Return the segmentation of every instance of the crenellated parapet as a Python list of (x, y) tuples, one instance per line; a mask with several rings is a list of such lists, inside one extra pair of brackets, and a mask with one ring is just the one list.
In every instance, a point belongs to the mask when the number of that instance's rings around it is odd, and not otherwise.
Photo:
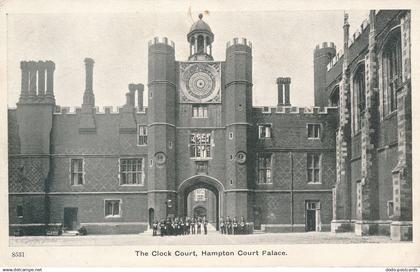
[(233, 40), (232, 41), (228, 41), (226, 44), (226, 48), (228, 48), (234, 45), (245, 45), (251, 48), (252, 48), (252, 43), (245, 38), (240, 38), (242, 39), (237, 38), (233, 38)]
[(261, 107), (254, 107), (253, 110), (254, 112), (264, 114), (295, 114), (316, 115), (321, 115), (319, 114), (325, 115), (332, 114), (336, 115), (338, 112), (338, 108), (336, 107), (307, 107), (285, 106), (269, 107), (263, 106), (259, 106)]
[[(93, 108), (93, 114), (100, 115), (117, 115), (121, 113), (123, 108), (122, 106), (115, 107), (113, 106), (108, 106), (98, 107), (98, 106)], [(78, 114), (82, 112), (82, 108), (80, 107), (76, 107), (60, 106), (56, 105), (53, 114), (56, 115), (74, 115)], [(140, 111), (136, 106), (135, 109), (136, 114), (144, 115), (147, 114), (147, 107), (143, 107)], [(15, 110), (15, 108), (9, 107), (9, 110)]]
[[(349, 38), (348, 44), (349, 48), (358, 40), (362, 33), (368, 29), (369, 25), (369, 20), (367, 19), (365, 19), (362, 23)], [(343, 51), (341, 50), (339, 50), (333, 59), (328, 63), (327, 67), (327, 71), (329, 71), (333, 68), (343, 55)]]
[(167, 45), (175, 49), (175, 43), (171, 40), (170, 42), (167, 37), (155, 37), (151, 40), (149, 40), (148, 45), (149, 47), (155, 45), (162, 44)]
[(323, 49), (332, 48), (336, 49), (336, 45), (332, 42), (323, 42), (321, 43), (316, 45), (315, 50), (314, 48), (314, 53), (317, 50)]

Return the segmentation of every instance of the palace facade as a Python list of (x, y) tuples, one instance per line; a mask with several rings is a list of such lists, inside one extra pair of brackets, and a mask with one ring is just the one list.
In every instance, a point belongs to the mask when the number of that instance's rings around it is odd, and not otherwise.
[[(290, 77), (277, 77), (277, 106), (253, 107), (252, 46), (248, 40), (236, 38), (227, 43), (225, 60), (214, 60), (212, 54), (214, 35), (209, 25), (201, 17), (192, 25), (187, 37), (191, 55), (185, 60), (175, 60), (175, 45), (166, 38), (149, 41), (147, 97), (144, 97), (144, 84), (129, 84), (125, 105), (115, 110), (111, 107), (96, 108), (93, 84), (93, 59), (85, 58), (86, 82), (82, 105), (74, 110), (56, 105), (54, 95), (54, 63), (50, 61), (21, 61), (21, 93), (16, 109), (8, 110), (9, 156), (9, 221), (11, 235), (19, 229), (25, 234), (44, 234), (50, 225), (61, 224), (69, 231), (84, 226), (88, 233), (137, 233), (145, 231), (152, 221), (167, 217), (205, 215), (216, 225), (221, 217), (243, 217), (257, 229), (270, 232), (307, 231), (354, 231), (357, 235), (384, 234), (398, 240), (412, 240), (411, 130), (410, 11), (370, 11), (369, 19), (350, 37), (347, 16), (344, 21), (344, 48), (338, 52), (333, 43), (323, 43), (314, 49), (314, 83), (315, 107), (307, 108), (294, 107), (290, 100)], [(144, 99), (148, 99), (148, 108), (143, 103)]]

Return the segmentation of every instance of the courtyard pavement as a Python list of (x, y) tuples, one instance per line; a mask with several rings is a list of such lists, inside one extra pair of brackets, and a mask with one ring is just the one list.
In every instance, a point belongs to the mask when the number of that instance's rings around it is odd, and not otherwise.
[(143, 245), (224, 245), (247, 244), (342, 244), (365, 243), (394, 243), (388, 236), (365, 236), (363, 237), (357, 236), (353, 233), (310, 232), (300, 233), (257, 233), (249, 235), (222, 235), (213, 229), (210, 229), (207, 235), (196, 235), (155, 237), (149, 232), (139, 234), (121, 235), (98, 235), (76, 236), (34, 236), (10, 237), (9, 242), (9, 246), (102, 246), (113, 245), (120, 246)]

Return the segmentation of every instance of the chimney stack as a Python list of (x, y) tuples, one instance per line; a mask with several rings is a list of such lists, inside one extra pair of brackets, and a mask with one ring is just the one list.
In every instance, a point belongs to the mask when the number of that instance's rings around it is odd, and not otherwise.
[(21, 103), (41, 102), (40, 101), (51, 103), (55, 103), (53, 91), (53, 74), (55, 66), (54, 62), (50, 61), (21, 61), (20, 65), (21, 69), (21, 93), (19, 101)]
[(134, 108), (135, 104), (135, 94), (137, 87), (137, 85), (132, 83), (128, 85), (129, 91), (129, 100), (127, 100), (127, 105), (133, 106)]
[(82, 107), (87, 108), (91, 108), (95, 107), (95, 99), (93, 91), (93, 70), (94, 60), (90, 58), (85, 58), (84, 63), (85, 61), (86, 82), (85, 93), (84, 91), (83, 102)]
[(138, 111), (143, 111), (143, 106), (144, 108), (143, 102), (144, 86), (144, 85), (140, 83), (141, 84), (137, 84), (138, 96)]
[(290, 88), (291, 78), (289, 77), (278, 77), (276, 83), (277, 81), (278, 89), (278, 106), (290, 106)]
[(39, 61), (38, 64), (38, 95), (40, 96), (44, 96), (45, 94), (45, 79), (46, 67), (45, 62), (41, 61)]
[(29, 95), (30, 97), (34, 97), (36, 96), (37, 82), (37, 63), (34, 61), (30, 61), (28, 62), (29, 76)]
[(46, 95), (48, 97), (53, 99), (54, 97), (54, 93), (53, 91), (54, 87), (53, 82), (54, 84), (53, 78), (54, 80), (54, 76), (53, 76), (55, 68), (55, 63), (51, 61), (46, 61), (45, 65), (46, 65), (47, 84)]
[(21, 69), (21, 77), (22, 75), (21, 82), (21, 94), (20, 98), (22, 99), (26, 99), (29, 94), (29, 75), (28, 62), (24, 61), (21, 61), (20, 65)]

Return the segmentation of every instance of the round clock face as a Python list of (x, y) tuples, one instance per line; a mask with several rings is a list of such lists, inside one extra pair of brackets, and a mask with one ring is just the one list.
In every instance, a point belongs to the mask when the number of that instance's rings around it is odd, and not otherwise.
[(240, 164), (242, 164), (246, 162), (246, 153), (242, 151), (241, 151), (237, 153), (236, 156), (236, 161)]
[(218, 73), (214, 68), (208, 65), (202, 64), (194, 64), (187, 67), (183, 74), (182, 83), (182, 90), (186, 97), (193, 101), (200, 102), (205, 102), (209, 101), (214, 98), (217, 94), (218, 83), (217, 78)]
[(166, 157), (165, 153), (161, 152), (159, 152), (155, 154), (155, 158), (156, 164), (161, 165), (163, 165), (166, 161)]

